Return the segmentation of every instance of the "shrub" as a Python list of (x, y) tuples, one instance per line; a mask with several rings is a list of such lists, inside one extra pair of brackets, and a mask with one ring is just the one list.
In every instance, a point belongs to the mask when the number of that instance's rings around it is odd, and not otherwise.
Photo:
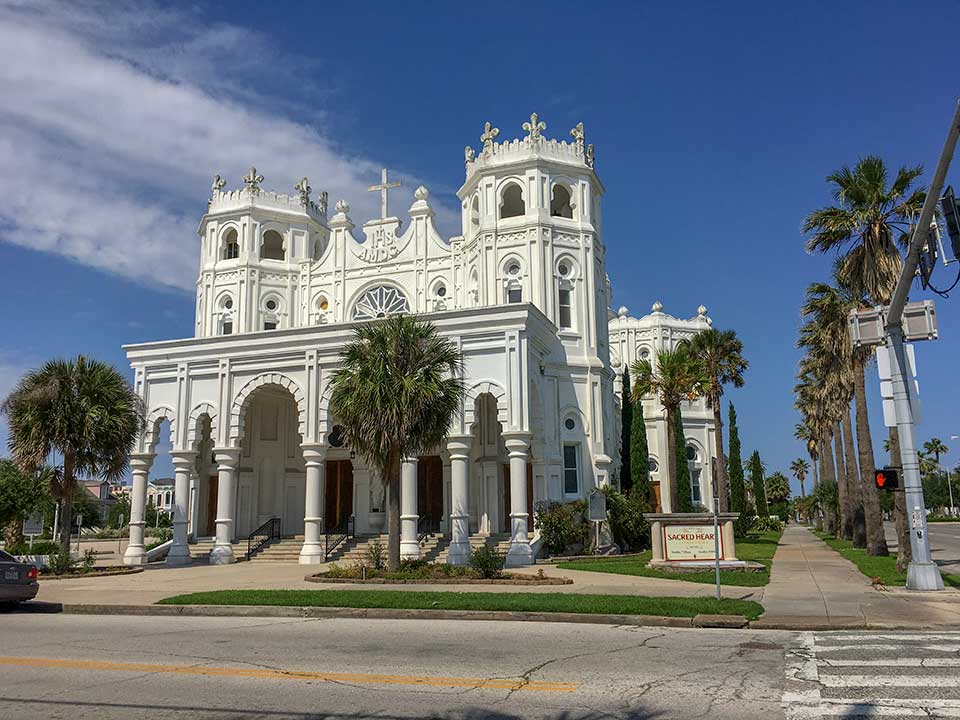
[(158, 529), (153, 537), (154, 539), (146, 546), (145, 550), (151, 550), (168, 541), (172, 538), (172, 530), (166, 527), (162, 527)]
[(770, 505), (770, 514), (778, 516), (782, 522), (787, 522), (791, 514), (791, 504), (787, 501), (780, 501)]
[(550, 555), (556, 555), (585, 547), (589, 541), (590, 527), (585, 518), (586, 501), (582, 500), (566, 504), (556, 503), (538, 507), (535, 513), (535, 522), (540, 531), (544, 546)]
[(383, 570), (386, 566), (386, 562), (385, 549), (379, 540), (375, 540), (368, 548), (366, 552), (366, 557), (369, 567), (375, 570)]
[(97, 558), (95, 552), (91, 549), (87, 549), (84, 553), (83, 558), (78, 563), (80, 571), (86, 573), (90, 572), (94, 569)]
[(608, 487), (603, 490), (607, 498), (607, 507), (611, 531), (615, 543), (623, 549), (637, 551), (644, 549), (649, 544), (650, 536), (649, 524), (642, 514), (649, 511), (648, 503), (640, 492), (633, 491), (626, 493), (622, 493), (612, 488)]
[(60, 548), (60, 544), (52, 541), (35, 541), (31, 550), (30, 542), (24, 542), (8, 548), (5, 550), (14, 556), (35, 555), (49, 555), (59, 552)]
[(65, 549), (59, 548), (57, 552), (49, 555), (48, 562), (48, 571), (55, 575), (61, 575), (71, 571), (77, 562), (72, 557), (70, 551)]
[(496, 578), (500, 576), (504, 566), (505, 560), (504, 556), (499, 553), (494, 549), (486, 545), (482, 545), (471, 552), (470, 563), (471, 568), (483, 578), (488, 579)]
[(751, 530), (758, 532), (769, 532), (771, 531), (778, 532), (783, 530), (784, 525), (783, 521), (778, 518), (770, 517), (756, 517), (753, 521), (751, 528)]

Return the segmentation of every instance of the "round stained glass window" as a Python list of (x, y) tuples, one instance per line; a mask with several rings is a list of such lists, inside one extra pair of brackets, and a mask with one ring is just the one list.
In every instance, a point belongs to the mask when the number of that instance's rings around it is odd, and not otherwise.
[(696, 461), (698, 458), (698, 453), (695, 447), (688, 445), (686, 448), (686, 456), (688, 461)]
[(382, 318), (391, 315), (400, 314), (409, 312), (409, 305), (406, 297), (396, 288), (388, 286), (379, 286), (370, 289), (360, 297), (354, 308), (353, 319), (358, 320)]
[(520, 266), (516, 263), (511, 263), (507, 268), (507, 274), (513, 276), (519, 275), (520, 270)]
[(576, 426), (576, 421), (572, 418), (566, 418), (564, 425), (567, 430), (574, 430)]
[(266, 302), (266, 308), (271, 311), (276, 309), (277, 308), (277, 304), (275, 300), (271, 299)]
[(321, 310), (325, 311), (327, 310), (329, 306), (328, 301), (325, 297), (321, 297), (319, 304), (320, 311)]
[(343, 447), (345, 439), (343, 427), (339, 425), (335, 425), (332, 429), (329, 436), (329, 445), (336, 448)]
[(228, 298), (223, 302), (223, 307), (229, 310), (233, 307), (233, 303), (232, 298)]
[(558, 267), (558, 272), (561, 277), (566, 277), (569, 273), (569, 267), (566, 263), (561, 263)]
[(439, 297), (445, 297), (447, 291), (445, 286), (441, 284), (436, 289), (436, 295)]

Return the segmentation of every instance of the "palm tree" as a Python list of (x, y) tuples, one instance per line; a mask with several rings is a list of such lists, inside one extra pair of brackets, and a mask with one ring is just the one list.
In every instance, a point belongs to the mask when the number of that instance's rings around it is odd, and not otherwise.
[(639, 406), (644, 396), (655, 394), (666, 411), (667, 445), (665, 464), (669, 484), (671, 513), (678, 505), (676, 456), (677, 450), (676, 433), (671, 430), (675, 427), (681, 401), (692, 400), (702, 395), (710, 382), (700, 362), (692, 357), (686, 345), (680, 344), (673, 350), (661, 349), (656, 354), (656, 370), (649, 359), (638, 359), (631, 368), (635, 381), (633, 388), (635, 404)]
[[(794, 436), (796, 439), (804, 441), (812, 467), (815, 488), (818, 483), (817, 466), (818, 455), (816, 438), (813, 429), (806, 421), (795, 424)], [(808, 412), (799, 405), (799, 397), (797, 408), (806, 419)]]
[[(924, 451), (927, 456), (933, 455), (935, 459), (936, 470), (936, 474), (942, 478), (943, 472), (940, 462), (940, 456), (948, 453), (949, 449), (940, 438), (935, 437), (925, 442), (923, 447)], [(948, 501), (951, 503), (950, 515), (953, 513), (953, 507), (952, 488), (950, 487), (949, 474), (947, 476)]]
[(743, 375), (748, 366), (748, 361), (742, 357), (743, 345), (732, 330), (722, 331), (711, 328), (699, 333), (689, 340), (684, 340), (682, 344), (687, 344), (690, 355), (699, 361), (708, 379), (705, 394), (708, 406), (712, 409), (714, 417), (714, 432), (719, 500), (719, 512), (727, 512), (729, 508), (729, 491), (723, 443), (721, 412), (721, 400), (724, 384), (731, 384), (735, 387), (742, 387), (744, 383)]
[(833, 186), (833, 195), (837, 204), (816, 210), (807, 216), (802, 227), (804, 233), (813, 233), (806, 243), (807, 251), (824, 253), (834, 249), (841, 256), (837, 275), (843, 285), (870, 297), (874, 304), (888, 304), (903, 264), (894, 237), (895, 232), (901, 237), (907, 233), (911, 220), (919, 215), (925, 196), (924, 189), (911, 189), (911, 185), (923, 173), (922, 166), (900, 168), (892, 184), (887, 188), (888, 173), (883, 160), (875, 155), (861, 158), (852, 169), (846, 166), (826, 177)]
[(117, 481), (125, 474), (129, 455), (144, 428), (142, 402), (122, 375), (110, 365), (80, 355), (74, 360), (53, 360), (23, 377), (3, 404), (2, 411), (8, 416), (10, 452), (21, 470), (31, 474), (40, 471), (53, 455), (63, 462), (49, 474), (51, 493), (60, 505), (60, 544), (68, 550), (72, 521), (72, 505), (79, 476), (103, 478), (108, 481)]
[(452, 342), (439, 336), (431, 323), (418, 321), (414, 316), (397, 315), (357, 326), (354, 339), (341, 351), (342, 367), (334, 372), (332, 380), (331, 410), (342, 426), (348, 444), (381, 473), (388, 485), (388, 567), (396, 571), (400, 562), (400, 471), (402, 459), (421, 455), (443, 440), (455, 415), (461, 406), (464, 392), (462, 380), (463, 356)]
[(797, 478), (800, 485), (801, 494), (801, 498), (806, 497), (804, 483), (804, 481), (810, 469), (810, 464), (805, 460), (801, 458), (798, 458), (791, 462), (789, 469), (792, 475)]
[[(822, 252), (833, 250), (838, 252), (837, 279), (859, 303), (865, 297), (871, 304), (885, 304), (889, 302), (901, 269), (902, 261), (894, 236), (904, 245), (912, 220), (919, 215), (925, 196), (924, 189), (910, 189), (914, 182), (922, 173), (922, 167), (901, 167), (891, 185), (887, 185), (888, 173), (883, 160), (876, 156), (866, 156), (852, 168), (844, 167), (826, 178), (832, 185), (836, 205), (822, 208), (808, 215), (803, 224), (803, 232), (812, 234), (806, 245), (809, 252)], [(859, 362), (854, 362), (854, 388), (856, 403), (856, 431), (861, 493), (866, 517), (867, 553), (885, 556), (888, 552), (879, 519), (879, 501), (872, 483), (867, 482), (875, 469), (865, 396), (864, 366), (869, 360), (869, 354), (860, 353)], [(901, 544), (909, 540), (902, 531), (899, 538)]]

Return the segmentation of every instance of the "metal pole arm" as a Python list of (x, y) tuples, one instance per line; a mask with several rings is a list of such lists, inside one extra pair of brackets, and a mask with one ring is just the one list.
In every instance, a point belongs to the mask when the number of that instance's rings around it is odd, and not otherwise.
[(887, 329), (900, 324), (902, 314), (919, 261), (919, 254), (926, 240), (930, 225), (933, 220), (935, 209), (944, 185), (947, 171), (951, 162), (960, 133), (960, 100), (958, 102), (943, 149), (926, 195), (919, 219), (914, 228), (902, 271), (898, 279), (889, 307), (886, 320)]

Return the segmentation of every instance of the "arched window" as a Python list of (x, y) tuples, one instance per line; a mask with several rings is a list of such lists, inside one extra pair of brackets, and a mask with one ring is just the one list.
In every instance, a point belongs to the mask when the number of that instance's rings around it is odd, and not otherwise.
[(560, 329), (569, 329), (573, 327), (572, 316), (573, 318), (572, 305), (572, 291), (567, 287), (561, 287), (558, 292), (558, 321)]
[(479, 229), (480, 223), (479, 195), (474, 195), (470, 208), (469, 215), (469, 233), (474, 236)]
[(573, 215), (570, 192), (567, 187), (561, 184), (555, 184), (552, 191), (551, 208), (550, 216), (568, 218), (572, 219)]
[(238, 234), (236, 228), (230, 228), (223, 237), (221, 253), (221, 259), (235, 259), (239, 257), (239, 247)]
[(500, 219), (522, 216), (525, 214), (525, 205), (521, 188), (520, 186), (514, 183), (510, 183), (503, 191), (501, 198), (500, 209)]
[(689, 470), (691, 490), (691, 499), (695, 510), (699, 504), (703, 506), (700, 482), (702, 471), (702, 466), (701, 457), (697, 447), (691, 443), (687, 443), (685, 453)]
[(261, 310), (263, 319), (263, 330), (273, 330), (279, 328), (279, 317), (281, 310), (281, 303), (277, 296), (271, 294), (264, 298)]
[(409, 305), (406, 297), (396, 288), (389, 286), (377, 286), (366, 291), (357, 301), (354, 308), (353, 319), (358, 320), (381, 318), (390, 315), (400, 314), (409, 312)]
[(263, 233), (260, 251), (260, 255), (261, 259), (285, 260), (285, 253), (283, 237), (276, 230), (269, 230)]
[(219, 307), (220, 305), (220, 335), (233, 335), (233, 298), (228, 295), (225, 295), (220, 298)]

